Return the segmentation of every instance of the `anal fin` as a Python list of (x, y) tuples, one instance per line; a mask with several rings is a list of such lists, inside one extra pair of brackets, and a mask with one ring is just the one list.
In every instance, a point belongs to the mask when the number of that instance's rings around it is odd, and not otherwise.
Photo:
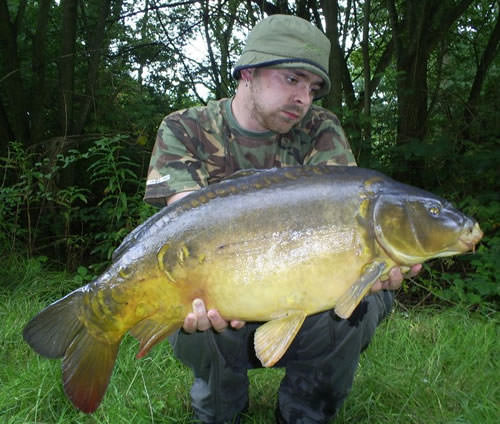
[(281, 358), (288, 348), (301, 327), (306, 317), (305, 311), (291, 311), (284, 316), (267, 322), (258, 328), (255, 334), (254, 343), (256, 354), (264, 367), (271, 367)]
[(335, 308), (335, 314), (344, 319), (348, 318), (375, 282), (383, 273), (386, 267), (386, 263), (376, 261), (368, 264), (364, 267), (363, 272), (358, 281), (353, 284), (337, 301)]
[(150, 349), (156, 344), (162, 340), (181, 325), (167, 325), (158, 323), (150, 319), (145, 319), (133, 327), (130, 332), (135, 338), (139, 340), (140, 344), (139, 352), (137, 353), (136, 358), (139, 359), (147, 355)]

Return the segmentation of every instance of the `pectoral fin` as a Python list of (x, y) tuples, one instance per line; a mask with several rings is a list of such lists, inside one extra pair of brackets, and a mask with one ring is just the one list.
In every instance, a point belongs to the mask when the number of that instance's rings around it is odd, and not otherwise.
[(305, 311), (291, 311), (285, 316), (268, 322), (259, 327), (255, 334), (254, 343), (256, 354), (264, 367), (271, 367), (281, 358), (288, 348), (302, 325), (306, 317)]
[(372, 262), (364, 267), (363, 272), (358, 281), (351, 286), (338, 300), (335, 306), (335, 313), (340, 317), (346, 319), (350, 316), (356, 307), (375, 282), (383, 273), (383, 272), (386, 267), (386, 262)]

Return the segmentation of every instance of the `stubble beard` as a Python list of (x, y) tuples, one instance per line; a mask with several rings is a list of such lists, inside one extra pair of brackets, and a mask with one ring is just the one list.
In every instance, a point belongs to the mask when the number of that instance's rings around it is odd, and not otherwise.
[(287, 110), (296, 114), (302, 117), (302, 111), (290, 106), (271, 110), (264, 104), (259, 101), (259, 88), (252, 84), (251, 91), (250, 112), (253, 117), (259, 124), (263, 128), (270, 131), (281, 134), (286, 134), (291, 130), (293, 126), (297, 124), (297, 120), (287, 118), (283, 116), (282, 111)]

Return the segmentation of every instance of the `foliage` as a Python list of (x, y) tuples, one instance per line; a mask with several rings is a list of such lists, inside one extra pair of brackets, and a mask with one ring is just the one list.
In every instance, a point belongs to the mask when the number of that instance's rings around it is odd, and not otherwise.
[(50, 238), (42, 227), (47, 224), (47, 209), (59, 215), (61, 219), (55, 222), (62, 223), (61, 238), (54, 242), (63, 241), (67, 246), (76, 242), (77, 236), (73, 237), (69, 232), (69, 227), (73, 216), (87, 200), (88, 190), (81, 187), (66, 187), (59, 190), (56, 186), (56, 177), (62, 170), (75, 163), (79, 158), (78, 152), (72, 150), (66, 155), (58, 154), (54, 157), (42, 156), (26, 149), (22, 144), (15, 142), (10, 144), (8, 155), (0, 159), (4, 168), (3, 180), (0, 189), (0, 213), (2, 232), (1, 246), (11, 250), (17, 249), (19, 243), (26, 245), (30, 255), (42, 235)]
[[(72, 148), (65, 154), (59, 152), (53, 160), (33, 152), (29, 152), (19, 143), (12, 143), (7, 157), (1, 159), (5, 165), (3, 183), (0, 189), (1, 247), (12, 251), (28, 245), (28, 255), (61, 251), (59, 245), (64, 245), (63, 253), (67, 259), (66, 265), (71, 268), (79, 264), (90, 245), (96, 268), (110, 259), (111, 253), (125, 235), (155, 211), (142, 201), (144, 187), (140, 174), (142, 163), (136, 161), (143, 151), (141, 146), (137, 146), (134, 159), (123, 153), (127, 146), (123, 135), (109, 138), (99, 138), (84, 153)], [(79, 184), (63, 187), (56, 185), (63, 171), (70, 166), (80, 166), (87, 163)]]
[(91, 253), (107, 262), (110, 258), (113, 251), (119, 244), (126, 234), (147, 218), (155, 210), (143, 202), (144, 187), (137, 171), (139, 165), (132, 159), (124, 153), (126, 146), (123, 142), (126, 138), (120, 135), (112, 138), (103, 138), (96, 141), (94, 145), (83, 156), (91, 161), (86, 171), (90, 174), (90, 185), (104, 194), (95, 206), (86, 210), (83, 219), (92, 234), (94, 247)]

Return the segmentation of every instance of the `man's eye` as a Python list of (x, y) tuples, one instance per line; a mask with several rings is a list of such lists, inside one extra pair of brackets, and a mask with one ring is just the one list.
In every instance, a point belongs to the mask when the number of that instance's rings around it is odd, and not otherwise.
[(295, 77), (293, 76), (289, 76), (288, 75), (287, 80), (290, 84), (296, 84), (298, 81), (299, 80)]

